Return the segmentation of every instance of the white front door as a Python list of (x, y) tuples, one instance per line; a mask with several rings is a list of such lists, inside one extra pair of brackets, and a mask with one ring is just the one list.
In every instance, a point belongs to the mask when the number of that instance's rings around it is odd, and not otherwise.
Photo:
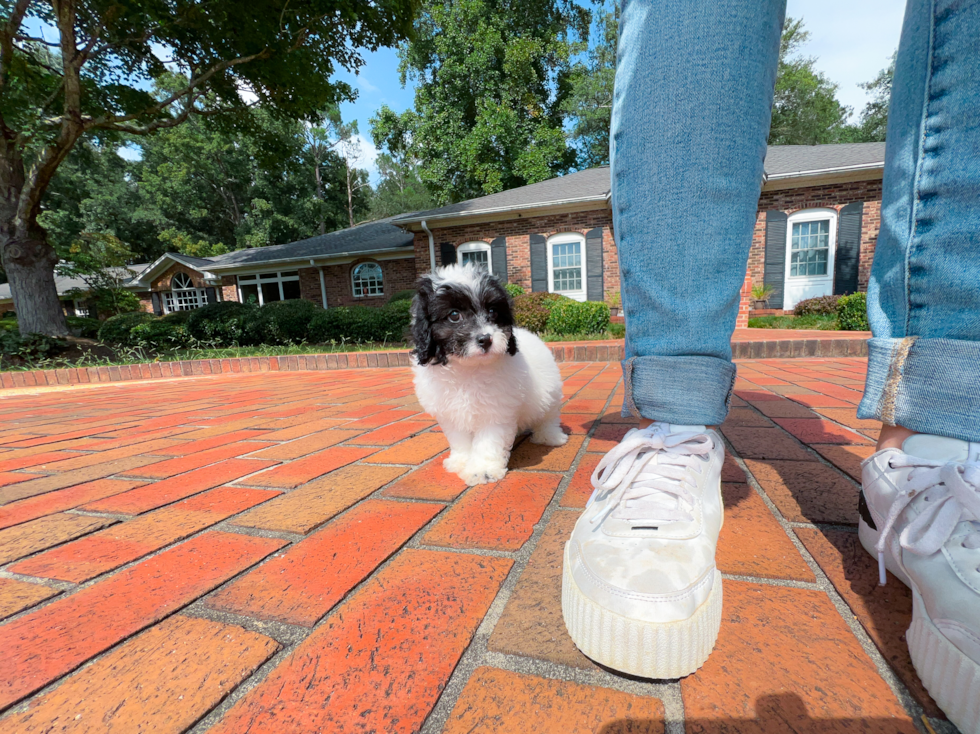
[(801, 300), (832, 294), (834, 286), (834, 260), (836, 245), (837, 213), (834, 209), (803, 210), (790, 216), (787, 224), (786, 267), (784, 285), (784, 310), (790, 310)]

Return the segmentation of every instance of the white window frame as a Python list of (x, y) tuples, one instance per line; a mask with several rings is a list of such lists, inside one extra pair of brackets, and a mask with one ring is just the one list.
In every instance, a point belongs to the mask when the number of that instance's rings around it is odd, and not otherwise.
[(257, 289), (258, 305), (265, 305), (262, 289), (262, 285), (273, 283), (278, 284), (280, 300), (285, 300), (284, 295), (283, 282), (299, 282), (299, 276), (298, 271), (273, 271), (271, 272), (256, 273), (245, 275), (241, 275), (237, 276), (236, 290), (239, 302), (244, 303), (241, 287), (242, 284), (251, 285), (258, 285)]
[(548, 288), (550, 292), (559, 293), (555, 288), (554, 279), (554, 247), (558, 245), (578, 243), (580, 247), (581, 267), (581, 289), (573, 291), (560, 291), (561, 294), (578, 301), (587, 301), (587, 276), (586, 237), (580, 233), (569, 232), (556, 234), (547, 239)]
[[(836, 241), (839, 212), (832, 208), (814, 208), (796, 211), (788, 217), (787, 222), (785, 249), (784, 298), (788, 290), (809, 287), (811, 291), (823, 288), (827, 294), (832, 294), (835, 272)], [(827, 274), (817, 276), (790, 276), (792, 263), (792, 241), (794, 225), (806, 222), (823, 221), (829, 221), (829, 228)], [(798, 302), (814, 296), (803, 294), (799, 298), (794, 292), (791, 296), (791, 303), (784, 303), (784, 308), (790, 309)]]
[[(170, 290), (163, 293), (162, 306), (164, 313), (172, 313), (176, 311), (184, 311), (195, 310), (207, 304), (206, 288), (194, 288), (192, 279), (187, 273), (177, 272), (170, 279)], [(177, 283), (178, 278), (181, 278), (181, 284)]]
[(472, 241), (460, 245), (457, 249), (457, 260), (461, 265), (463, 261), (463, 254), (475, 252), (485, 252), (487, 256), (487, 266), (489, 274), (493, 274), (493, 268), (491, 251), (491, 247), (488, 243), (481, 241)]
[[(353, 298), (380, 298), (384, 297), (384, 293), (385, 281), (383, 268), (380, 262), (373, 261), (367, 261), (356, 264), (350, 272), (352, 291)], [(358, 294), (358, 289), (355, 278), (357, 271), (365, 265), (373, 265), (377, 267), (381, 273), (380, 284), (380, 293), (375, 294), (362, 292)]]

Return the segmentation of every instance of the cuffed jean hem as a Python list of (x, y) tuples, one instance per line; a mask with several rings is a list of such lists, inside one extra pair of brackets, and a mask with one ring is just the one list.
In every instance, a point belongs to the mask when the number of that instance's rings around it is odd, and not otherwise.
[(625, 385), (625, 397), (622, 415), (685, 425), (719, 425), (726, 419), (737, 370), (730, 361), (716, 357), (702, 356), (646, 356), (630, 358), (622, 362)]
[(980, 343), (971, 341), (909, 337), (900, 339), (874, 338), (869, 341), (869, 359), (865, 393), (857, 412), (858, 418), (877, 419), (888, 425), (901, 426), (913, 431), (976, 442), (980, 440)]

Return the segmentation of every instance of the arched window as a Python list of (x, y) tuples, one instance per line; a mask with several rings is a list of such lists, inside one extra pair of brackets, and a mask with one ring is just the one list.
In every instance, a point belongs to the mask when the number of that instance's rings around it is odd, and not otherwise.
[(357, 265), (352, 272), (353, 293), (355, 297), (378, 297), (384, 295), (382, 267), (376, 262), (366, 262)]
[(792, 309), (800, 300), (832, 294), (834, 287), (834, 267), (838, 213), (835, 209), (823, 208), (798, 211), (789, 216), (787, 224), (786, 262), (783, 309)]
[(187, 273), (178, 272), (172, 276), (170, 283), (171, 291), (163, 293), (165, 312), (193, 310), (199, 308), (207, 303), (206, 289), (195, 287), (191, 278)]
[(492, 274), (492, 263), (490, 255), (490, 245), (481, 241), (476, 241), (463, 244), (457, 248), (458, 258), (458, 262), (463, 265), (470, 263), (484, 268)]
[(585, 250), (585, 237), (579, 233), (562, 233), (551, 236), (547, 242), (549, 290), (580, 301), (585, 301), (587, 297), (586, 287), (587, 281)]

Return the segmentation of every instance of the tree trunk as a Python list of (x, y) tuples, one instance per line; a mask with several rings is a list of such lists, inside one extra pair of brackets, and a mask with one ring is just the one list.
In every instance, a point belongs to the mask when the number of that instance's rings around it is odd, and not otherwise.
[(326, 235), (325, 225), (325, 221), (322, 215), (323, 195), (320, 165), (320, 161), (316, 160), (314, 167), (315, 171), (316, 191), (316, 196), (320, 204), (320, 210), (319, 231), (320, 235)]
[(54, 267), (58, 261), (54, 249), (47, 243), (42, 230), (31, 237), (9, 237), (0, 239), (3, 257), (3, 265), (8, 277), (21, 335), (37, 333), (53, 336), (69, 336), (69, 331), (54, 281)]

